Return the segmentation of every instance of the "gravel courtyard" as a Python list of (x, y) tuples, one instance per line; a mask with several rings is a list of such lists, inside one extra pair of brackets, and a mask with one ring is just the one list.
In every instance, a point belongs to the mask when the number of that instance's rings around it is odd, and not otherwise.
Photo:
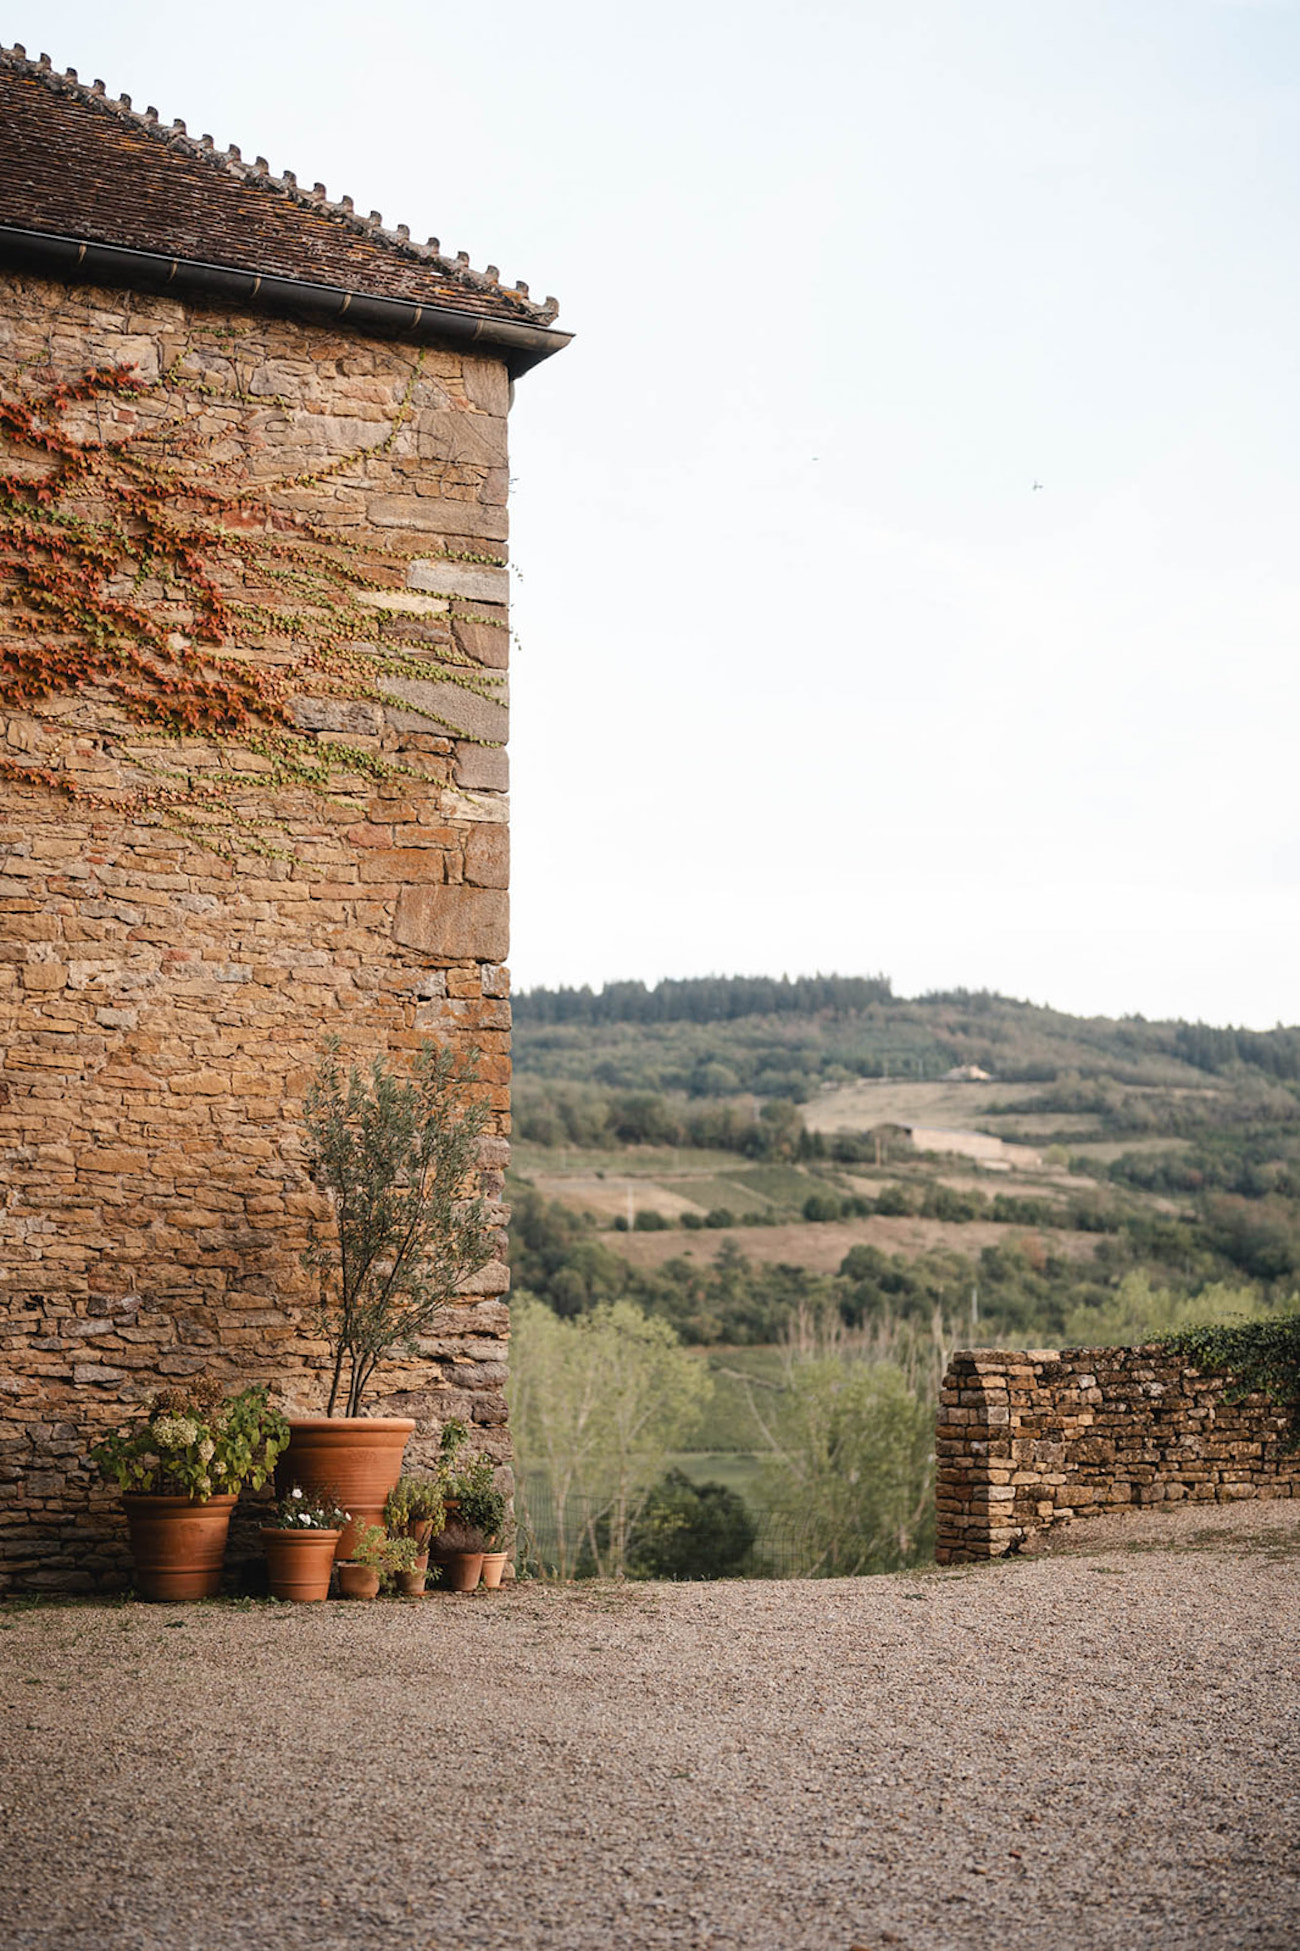
[(519, 1589), (494, 1596), (316, 1607), (81, 1605), (5, 1609), (0, 1617), (0, 1943), (6, 1951), (355, 1951), (373, 1946), (577, 1951), (666, 1946), (771, 1951), (1142, 1951), (1185, 1946), (1294, 1951), (1300, 1940), (1300, 1749), (1300, 1501), (1133, 1516), (1081, 1525), (1042, 1557), (859, 1581)]

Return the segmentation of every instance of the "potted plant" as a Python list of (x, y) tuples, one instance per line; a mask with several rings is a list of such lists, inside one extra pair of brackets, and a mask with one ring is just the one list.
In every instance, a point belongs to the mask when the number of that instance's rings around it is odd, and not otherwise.
[(443, 1487), (441, 1480), (403, 1476), (390, 1492), (384, 1504), (383, 1521), (390, 1535), (407, 1534), (415, 1538), (421, 1548), (427, 1547), (432, 1536), (443, 1529), (445, 1514)]
[(319, 1602), (328, 1598), (336, 1544), (349, 1515), (328, 1498), (294, 1485), (277, 1503), (271, 1524), (261, 1527), (261, 1537), (267, 1554), (271, 1597), (282, 1600)]
[(392, 1574), (398, 1594), (408, 1597), (424, 1597), (429, 1563), (429, 1552), (427, 1548), (420, 1548), (413, 1539), (405, 1535), (400, 1542), (413, 1546), (409, 1565), (404, 1564), (395, 1568)]
[(413, 1571), (419, 1549), (414, 1539), (407, 1536), (389, 1537), (381, 1525), (365, 1524), (357, 1533), (348, 1558), (338, 1563), (340, 1597), (349, 1598), (375, 1598), (378, 1594), (382, 1580), (391, 1581), (399, 1573)]
[(96, 1443), (88, 1454), (102, 1475), (120, 1485), (128, 1524), (137, 1592), (147, 1600), (182, 1600), (214, 1596), (218, 1590), (231, 1514), (245, 1481), (260, 1489), (289, 1439), (288, 1424), (263, 1387), (251, 1387), (228, 1399), (216, 1378), (197, 1378), (154, 1396), (143, 1413)]
[[(450, 1543), (441, 1558), (451, 1590), (468, 1592), (477, 1588), (488, 1552), (496, 1556), (495, 1547), (504, 1530), (507, 1510), (505, 1497), (495, 1484), (491, 1459), (480, 1457), (450, 1475), (447, 1487), (447, 1502), (455, 1506), (456, 1530), (442, 1534)], [(498, 1585), (505, 1560), (502, 1553), (499, 1565), (494, 1565), (494, 1583)]]
[(378, 1054), (368, 1074), (340, 1068), (337, 1040), (331, 1040), (305, 1105), (306, 1138), (315, 1180), (332, 1204), (333, 1238), (311, 1246), (303, 1263), (320, 1277), (320, 1327), (331, 1353), (330, 1389), (325, 1416), (291, 1418), (291, 1440), (283, 1471), (305, 1487), (331, 1487), (353, 1515), (337, 1550), (340, 1559), (352, 1551), (358, 1524), (377, 1521), (401, 1470), (402, 1453), (415, 1421), (402, 1417), (364, 1417), (363, 1398), (381, 1359), (399, 1350), (413, 1354), (459, 1286), (493, 1257), (497, 1239), (487, 1205), (473, 1190), (486, 1107), (470, 1094), (476, 1081), (476, 1050), (460, 1062), (451, 1050), (425, 1040), (409, 1076), (401, 1076)]
[(484, 1588), (495, 1590), (501, 1587), (509, 1557), (509, 1545), (512, 1534), (503, 1528), (486, 1540), (481, 1577)]

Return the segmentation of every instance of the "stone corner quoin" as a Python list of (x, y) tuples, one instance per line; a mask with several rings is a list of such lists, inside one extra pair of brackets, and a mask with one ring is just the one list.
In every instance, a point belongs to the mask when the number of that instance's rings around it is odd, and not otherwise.
[[(470, 689), (394, 677), (374, 699), (304, 695), (291, 701), (294, 724), (325, 753), (341, 744), (383, 757), (392, 769), (336, 797), (266, 780), (254, 755), (186, 743), (181, 764), (235, 769), (241, 812), (269, 819), (266, 849), (113, 800), (133, 766), (121, 712), (94, 684), (17, 709), (0, 691), (0, 754), (79, 785), (80, 796), (0, 773), (0, 1273), (5, 1351), (0, 1392), (0, 1587), (92, 1589), (121, 1582), (126, 1558), (116, 1495), (89, 1480), (86, 1445), (156, 1388), (197, 1372), (275, 1384), (293, 1410), (324, 1408), (324, 1366), (301, 1255), (323, 1208), (304, 1171), (299, 1112), (327, 1033), (350, 1054), (410, 1053), (425, 1036), (480, 1051), (479, 1078), (490, 1116), (482, 1190), (500, 1202), (509, 1128), (508, 850), (505, 680), (508, 642), (506, 362), (490, 349), (421, 347), (283, 316), (0, 269), (0, 374), (5, 390), (78, 379), (91, 366), (131, 365), (145, 379), (179, 369), (192, 381), (183, 436), (252, 484), (295, 479), (291, 508), (322, 540), (398, 554), (406, 572), (354, 601), (359, 641), (380, 613), (400, 616), (413, 644), (470, 673)], [(463, 1416), (509, 1486), (504, 1233), (496, 1260), (471, 1283), (418, 1358), (386, 1364), (369, 1408), (418, 1419), (409, 1458), (428, 1461), (447, 1416)], [(99, 409), (104, 438), (131, 437), (177, 407), (165, 387)], [(255, 661), (266, 648), (236, 626), (226, 649)]]
[(953, 1354), (941, 1391), (936, 1437), (937, 1560), (942, 1563), (995, 1558), (1030, 1548), (1038, 1534), (1069, 1519), (1178, 1500), (1207, 1503), (1300, 1496), (1300, 1454), (1288, 1447), (1287, 1415), (1260, 1395), (1230, 1402), (1222, 1374), (1202, 1374), (1166, 1348), (1153, 1344), (1144, 1347), (1014, 1351), (973, 1349)]

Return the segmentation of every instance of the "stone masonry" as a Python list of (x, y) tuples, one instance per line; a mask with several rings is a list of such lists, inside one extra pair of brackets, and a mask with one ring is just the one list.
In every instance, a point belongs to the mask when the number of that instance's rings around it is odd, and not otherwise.
[(1260, 1395), (1229, 1403), (1222, 1375), (1202, 1374), (1157, 1344), (1139, 1348), (1014, 1352), (979, 1350), (954, 1354), (942, 1390), (937, 1433), (937, 1557), (941, 1563), (991, 1558), (1028, 1547), (1037, 1533), (1072, 1517), (1167, 1501), (1219, 1502), (1300, 1495), (1300, 1453), (1286, 1449), (1286, 1416)]
[[(477, 1048), (494, 1131), (484, 1148), (484, 1190), (499, 1200), (508, 1136), (507, 818), (504, 701), (394, 680), (391, 705), (303, 697), (296, 719), (323, 747), (344, 738), (410, 768), (348, 802), (267, 788), (262, 760), (230, 749), (220, 761), (241, 773), (241, 809), (275, 816), (279, 850), (218, 849), (160, 817), (128, 817), (31, 783), (0, 783), (0, 1586), (86, 1590), (120, 1582), (126, 1557), (117, 1494), (89, 1480), (86, 1444), (159, 1385), (198, 1371), (274, 1384), (291, 1410), (323, 1409), (323, 1353), (300, 1255), (324, 1209), (304, 1170), (298, 1113), (327, 1032), (351, 1055), (410, 1052), (425, 1035)], [(410, 566), (401, 586), (357, 597), (358, 633), (375, 606), (411, 614), (447, 653), (505, 678), (507, 365), (493, 352), (413, 347), (279, 316), (10, 275), (0, 316), (0, 362), (7, 376), (75, 379), (91, 364), (131, 363), (148, 380), (179, 362), (198, 388), (189, 431), (259, 481), (344, 465), (295, 493), (295, 508), (332, 533), (402, 551)], [(506, 1269), (500, 1258), (480, 1275), (418, 1359), (384, 1367), (367, 1407), (419, 1419), (412, 1457), (428, 1453), (447, 1414), (464, 1415), (508, 1482)], [(111, 794), (123, 771), (101, 698), (90, 692), (26, 712), (0, 709), (0, 747)], [(165, 407), (147, 393), (118, 409), (110, 431)], [(411, 416), (379, 453), (411, 381)], [(197, 742), (180, 763), (219, 762)]]

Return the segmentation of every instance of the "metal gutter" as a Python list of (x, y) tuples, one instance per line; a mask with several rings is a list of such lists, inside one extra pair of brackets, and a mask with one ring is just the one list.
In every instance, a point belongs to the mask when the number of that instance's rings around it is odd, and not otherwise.
[(569, 344), (573, 335), (507, 319), (491, 317), (401, 299), (373, 296), (330, 286), (91, 241), (0, 225), (0, 261), (58, 277), (248, 304), (324, 322), (343, 323), (364, 333), (478, 350), (502, 358), (512, 380)]

